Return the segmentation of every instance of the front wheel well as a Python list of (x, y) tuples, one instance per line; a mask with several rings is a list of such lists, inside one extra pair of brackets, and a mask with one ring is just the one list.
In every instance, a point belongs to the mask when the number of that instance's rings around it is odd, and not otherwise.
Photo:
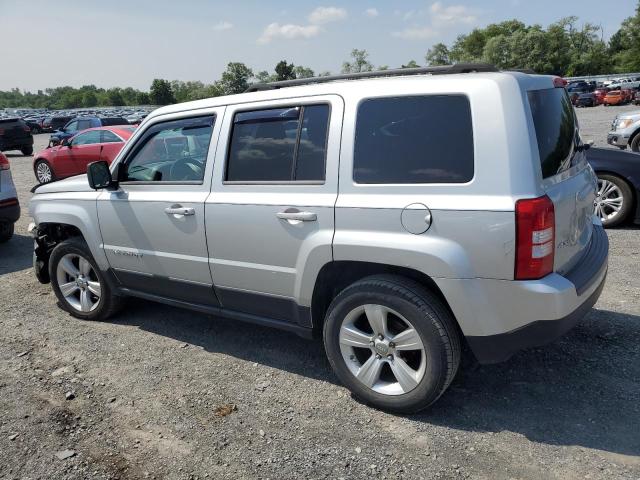
[(390, 274), (409, 278), (419, 283), (438, 297), (453, 315), (446, 299), (432, 278), (420, 271), (406, 267), (391, 265), (357, 261), (333, 261), (323, 266), (317, 277), (312, 298), (311, 312), (314, 328), (321, 329), (323, 325), (326, 313), (333, 299), (343, 290), (350, 285), (366, 277), (382, 274)]
[(34, 261), (34, 268), (36, 272), (36, 276), (41, 283), (49, 283), (50, 280), (48, 270), (49, 258), (56, 245), (69, 238), (76, 237), (84, 238), (81, 231), (76, 227), (72, 225), (56, 223), (42, 223), (38, 225), (37, 232), (35, 236)]

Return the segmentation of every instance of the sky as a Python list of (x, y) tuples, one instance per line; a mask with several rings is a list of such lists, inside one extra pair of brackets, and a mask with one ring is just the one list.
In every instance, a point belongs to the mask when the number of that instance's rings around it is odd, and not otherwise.
[(614, 9), (597, 0), (399, 0), (395, 1), (355, 0), (236, 0), (232, 1), (204, 0), (0, 0), (0, 31), (3, 46), (0, 58), (0, 90), (15, 88), (31, 91), (55, 86), (92, 84), (102, 87), (127, 86), (147, 90), (154, 78), (201, 81), (211, 83), (218, 79), (229, 61), (241, 61), (257, 72), (263, 70), (272, 71), (276, 63), (283, 59), (315, 70), (338, 72), (353, 48), (366, 49), (373, 64), (395, 67), (412, 59), (423, 65), (425, 52), (436, 42), (452, 43), (458, 35), (488, 24), (515, 18), (525, 23), (547, 25), (565, 16), (578, 15), (579, 21), (601, 25), (605, 39), (615, 33), (624, 18), (633, 15), (637, 0), (616, 0)]

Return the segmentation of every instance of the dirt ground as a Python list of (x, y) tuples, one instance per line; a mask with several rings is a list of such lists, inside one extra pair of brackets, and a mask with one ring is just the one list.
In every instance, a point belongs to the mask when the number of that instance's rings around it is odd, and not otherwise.
[[(361, 405), (335, 380), (319, 342), (311, 342), (286, 333), (136, 300), (129, 302), (127, 310), (108, 323), (82, 322), (59, 310), (49, 285), (39, 285), (31, 271), (31, 241), (27, 234), (29, 189), (35, 184), (30, 158), (10, 154), (11, 167), (24, 209), (14, 240), (0, 247), (0, 479), (168, 478), (172, 479), (247, 478), (604, 479), (640, 479), (640, 229), (633, 227), (610, 230), (610, 268), (606, 287), (598, 304), (577, 328), (552, 345), (519, 353), (506, 363), (460, 372), (450, 389), (430, 411), (414, 416), (394, 416)], [(586, 138), (601, 144), (614, 114), (622, 109), (598, 107), (578, 111)], [(42, 147), (48, 136), (39, 134), (36, 145)]]

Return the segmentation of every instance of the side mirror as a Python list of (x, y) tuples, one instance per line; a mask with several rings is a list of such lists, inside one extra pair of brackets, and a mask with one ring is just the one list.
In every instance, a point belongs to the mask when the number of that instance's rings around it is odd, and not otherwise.
[(70, 138), (66, 138), (61, 141), (61, 146), (65, 146), (71, 148), (72, 148), (71, 140)]
[(105, 161), (97, 161), (89, 164), (87, 170), (88, 183), (93, 190), (114, 188), (116, 184), (112, 178), (108, 163)]

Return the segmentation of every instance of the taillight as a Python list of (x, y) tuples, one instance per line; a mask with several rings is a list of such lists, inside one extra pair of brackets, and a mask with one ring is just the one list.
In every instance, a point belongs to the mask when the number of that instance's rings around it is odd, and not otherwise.
[(6, 156), (4, 154), (0, 153), (0, 170), (6, 170), (10, 169), (10, 165), (8, 160)]
[(23, 127), (25, 132), (30, 132), (31, 130), (29, 126), (25, 126)]
[(5, 132), (6, 131), (2, 128), (0, 128), (0, 135), (3, 135)]
[(568, 82), (564, 79), (560, 77), (554, 77), (553, 80), (553, 84), (555, 88), (564, 88), (567, 84)]
[(515, 207), (516, 227), (516, 247), (515, 280), (522, 280), (539, 279), (553, 272), (555, 246), (555, 221), (554, 206), (550, 198), (546, 195), (539, 198), (518, 200)]

